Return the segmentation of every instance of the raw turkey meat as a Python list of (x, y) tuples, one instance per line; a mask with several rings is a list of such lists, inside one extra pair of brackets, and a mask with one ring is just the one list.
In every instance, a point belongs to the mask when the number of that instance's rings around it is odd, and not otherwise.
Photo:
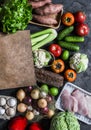
[(84, 92), (83, 94), (80, 90), (76, 89), (72, 92), (72, 96), (73, 96), (77, 99), (78, 103), (78, 113), (84, 116), (87, 116), (88, 114), (88, 110), (87, 101), (85, 97)]
[(61, 96), (62, 100), (63, 108), (66, 110), (68, 110), (72, 112), (77, 112), (78, 110), (78, 102), (75, 97), (71, 96), (71, 94), (66, 90), (64, 90)]
[(86, 96), (87, 105), (88, 109), (88, 115), (87, 115), (90, 119), (91, 117), (91, 96)]

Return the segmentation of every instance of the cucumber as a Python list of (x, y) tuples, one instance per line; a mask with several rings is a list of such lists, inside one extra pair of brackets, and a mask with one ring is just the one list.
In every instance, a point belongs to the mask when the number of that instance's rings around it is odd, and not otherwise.
[(69, 34), (74, 30), (74, 26), (69, 26), (71, 27), (67, 27), (63, 30), (58, 33), (58, 37), (57, 38), (58, 40), (62, 40), (63, 38)]
[(85, 38), (84, 40), (84, 37), (78, 36), (66, 36), (64, 39), (65, 41), (70, 42), (84, 42)]
[(68, 42), (60, 41), (57, 43), (62, 47), (69, 50), (74, 51), (79, 51), (80, 49), (80, 47), (76, 44)]

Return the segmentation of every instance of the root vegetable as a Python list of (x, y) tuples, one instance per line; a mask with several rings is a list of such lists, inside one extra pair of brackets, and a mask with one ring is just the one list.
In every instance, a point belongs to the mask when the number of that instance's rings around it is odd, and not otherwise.
[(29, 0), (29, 2), (32, 6), (33, 9), (44, 6), (45, 4), (53, 2), (50, 0), (44, 0), (36, 1), (38, 0), (34, 1)]
[(30, 96), (31, 94), (32, 99), (38, 99), (40, 94), (40, 91), (38, 89), (34, 89), (32, 90)]
[(26, 116), (26, 117), (28, 120), (32, 120), (34, 117), (34, 113), (30, 111), (27, 111)]
[(34, 14), (33, 16), (33, 20), (34, 20), (40, 23), (48, 25), (56, 25), (57, 24), (57, 20), (51, 17), (50, 16), (50, 15), (43, 16), (37, 15)]
[(50, 119), (55, 113), (53, 110), (49, 109), (47, 115)]
[(25, 93), (23, 89), (22, 89), (18, 90), (18, 91), (16, 95), (19, 101), (22, 101), (25, 97)]
[(41, 108), (45, 108), (47, 105), (47, 101), (46, 100), (42, 98), (43, 99), (39, 99), (38, 102), (38, 106)]
[(20, 103), (19, 105), (18, 103), (17, 110), (22, 113), (26, 111), (27, 107), (24, 103)]
[(54, 4), (50, 3), (52, 4), (47, 4), (43, 6), (36, 9), (35, 10), (36, 13), (40, 15), (46, 15), (58, 13), (63, 9), (63, 5), (61, 4)]

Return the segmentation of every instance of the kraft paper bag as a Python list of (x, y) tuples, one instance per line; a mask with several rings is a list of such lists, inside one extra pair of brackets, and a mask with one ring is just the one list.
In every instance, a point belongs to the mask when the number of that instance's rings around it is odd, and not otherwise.
[(36, 84), (34, 69), (34, 67), (32, 53), (30, 38), (30, 32), (29, 30), (25, 30), (23, 31), (18, 31), (17, 33), (11, 34), (0, 34), (0, 89), (15, 88), (34, 85)]

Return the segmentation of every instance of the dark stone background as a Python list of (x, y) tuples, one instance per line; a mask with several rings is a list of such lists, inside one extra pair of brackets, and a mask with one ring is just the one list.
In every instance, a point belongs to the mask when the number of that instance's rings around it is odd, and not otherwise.
[[(76, 81), (73, 83), (84, 89), (90, 92), (91, 92), (91, 36), (90, 38), (91, 32), (90, 30), (90, 32), (89, 35), (85, 37), (85, 42), (80, 44), (81, 50), (80, 48), (80, 52), (87, 54), (89, 59), (89, 65), (87, 71), (82, 73), (78, 74)], [(91, 0), (53, 0), (53, 3), (62, 3), (64, 6), (64, 12), (70, 11), (74, 13), (75, 12), (79, 10), (81, 10), (85, 12), (87, 16), (86, 24), (87, 23), (89, 25), (91, 31), (91, 28)], [(10, 89), (6, 90), (0, 90), (0, 95), (8, 95), (15, 96), (15, 94), (17, 90), (18, 89)], [(30, 29), (31, 33), (36, 32), (40, 30), (45, 29), (45, 27), (39, 27), (34, 25), (30, 25), (30, 23), (26, 29)], [(6, 121), (0, 119), (0, 130), (7, 130), (7, 126), (9, 121), (6, 120)], [(79, 121), (79, 122), (81, 126), (81, 130), (91, 130), (91, 125), (88, 125)], [(44, 124), (44, 128), (45, 126), (44, 130), (46, 129), (47, 130), (49, 129), (49, 120), (44, 120), (42, 121)], [(60, 30), (62, 26), (60, 26), (58, 30), (58, 31)]]

